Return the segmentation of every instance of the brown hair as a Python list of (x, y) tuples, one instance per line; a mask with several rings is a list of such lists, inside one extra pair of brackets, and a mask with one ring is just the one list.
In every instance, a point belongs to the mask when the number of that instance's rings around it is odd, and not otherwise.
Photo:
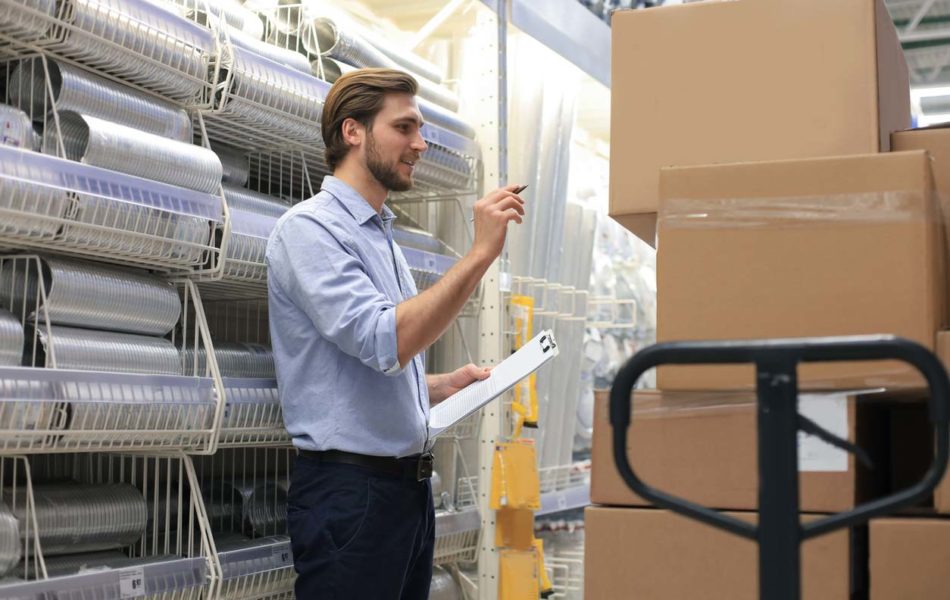
[(322, 135), (325, 146), (325, 161), (332, 172), (349, 151), (349, 146), (342, 137), (342, 124), (348, 118), (352, 118), (371, 129), (375, 117), (382, 108), (386, 93), (404, 93), (415, 95), (418, 88), (416, 80), (409, 74), (399, 70), (384, 68), (367, 68), (353, 71), (340, 76), (330, 89), (324, 102), (321, 118)]

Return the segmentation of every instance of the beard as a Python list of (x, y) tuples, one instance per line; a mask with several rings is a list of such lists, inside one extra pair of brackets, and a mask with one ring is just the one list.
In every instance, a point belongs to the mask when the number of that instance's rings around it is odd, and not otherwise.
[(367, 152), (366, 154), (367, 168), (380, 184), (388, 190), (398, 192), (409, 191), (413, 185), (412, 177), (404, 177), (398, 172), (399, 162), (395, 161), (387, 163), (382, 159), (371, 131), (367, 137)]

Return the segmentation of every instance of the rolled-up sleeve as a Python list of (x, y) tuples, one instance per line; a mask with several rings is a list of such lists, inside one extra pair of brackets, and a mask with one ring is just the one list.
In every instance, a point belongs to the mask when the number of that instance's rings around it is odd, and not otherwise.
[(402, 371), (399, 364), (395, 312), (395, 304), (376, 288), (361, 260), (344, 240), (338, 238), (312, 215), (305, 213), (289, 215), (274, 231), (269, 241), (266, 255), (268, 274), (295, 305), (305, 312), (321, 336), (334, 344), (343, 352), (356, 358), (368, 367), (388, 375), (396, 375)]

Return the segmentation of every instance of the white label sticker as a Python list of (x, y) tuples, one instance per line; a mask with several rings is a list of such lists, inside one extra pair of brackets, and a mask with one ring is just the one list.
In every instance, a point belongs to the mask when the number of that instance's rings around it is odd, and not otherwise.
[(567, 499), (565, 493), (559, 493), (556, 499), (556, 503), (558, 510), (565, 510), (567, 507)]
[[(848, 395), (840, 394), (803, 394), (799, 396), (798, 405), (799, 413), (833, 435), (844, 440), (848, 440), (849, 431), (848, 422)], [(798, 435), (798, 452), (799, 472), (846, 472), (848, 468), (848, 453), (825, 442), (814, 436), (800, 431)]]
[(291, 549), (289, 544), (280, 544), (272, 548), (272, 555), (274, 562), (278, 565), (287, 566), (292, 565), (293, 561)]
[(119, 576), (120, 598), (123, 600), (130, 598), (145, 597), (145, 592), (144, 571), (142, 567), (133, 567), (119, 570)]

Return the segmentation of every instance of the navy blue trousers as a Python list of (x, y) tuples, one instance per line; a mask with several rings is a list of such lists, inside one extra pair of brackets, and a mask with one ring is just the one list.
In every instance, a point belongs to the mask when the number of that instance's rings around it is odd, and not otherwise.
[(288, 496), (288, 524), (297, 577), (295, 589), (296, 600), (427, 600), (432, 574), (435, 518), (429, 480), (420, 482), (353, 465), (320, 461), (297, 455)]

